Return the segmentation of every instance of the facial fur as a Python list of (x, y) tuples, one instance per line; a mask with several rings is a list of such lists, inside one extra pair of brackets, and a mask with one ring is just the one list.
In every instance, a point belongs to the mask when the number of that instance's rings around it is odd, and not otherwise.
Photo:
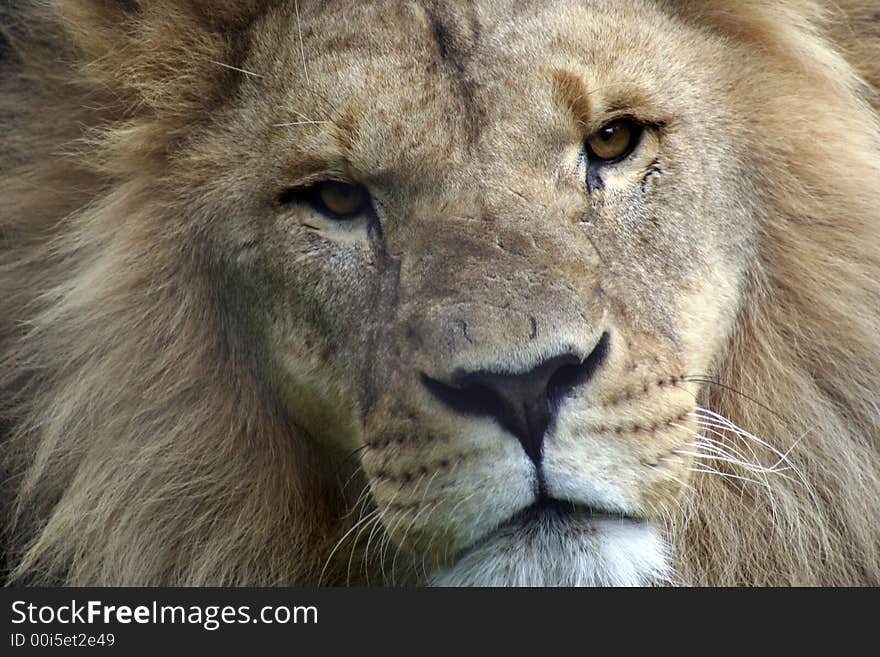
[[(11, 581), (83, 584), (399, 584), (478, 585), (827, 584), (880, 583), (880, 251), (880, 146), (874, 69), (857, 70), (880, 40), (863, 2), (745, 2), (735, 18), (718, 2), (556, 0), (552, 3), (139, 0), (67, 0), (2, 14), (8, 46), (0, 57), (0, 124), (4, 129), (0, 183), (0, 434), (4, 434), (5, 507)], [(605, 162), (589, 144), (617, 121), (633, 133), (625, 154)], [(357, 211), (341, 216), (323, 199), (329, 182), (365, 194)]]

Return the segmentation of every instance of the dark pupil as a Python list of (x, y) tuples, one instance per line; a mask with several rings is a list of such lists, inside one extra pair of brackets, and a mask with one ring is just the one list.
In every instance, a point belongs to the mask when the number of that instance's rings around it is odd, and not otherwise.
[(612, 140), (616, 133), (616, 128), (611, 127), (607, 127), (602, 130), (600, 135), (602, 140), (607, 142)]

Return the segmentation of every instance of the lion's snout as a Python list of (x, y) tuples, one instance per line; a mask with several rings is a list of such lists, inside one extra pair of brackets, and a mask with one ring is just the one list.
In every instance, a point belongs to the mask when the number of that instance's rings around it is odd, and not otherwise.
[(490, 367), (471, 370), (458, 370), (451, 378), (450, 384), (423, 374), (421, 379), (429, 391), (447, 407), (458, 413), (488, 417), (494, 420), (517, 439), (530, 459), (539, 467), (543, 454), (544, 437), (554, 421), (562, 400), (591, 378), (604, 359), (608, 348), (609, 338), (606, 332), (584, 358), (583, 351), (572, 347), (554, 356), (540, 359), (533, 368), (512, 372), (509, 363), (498, 363)]

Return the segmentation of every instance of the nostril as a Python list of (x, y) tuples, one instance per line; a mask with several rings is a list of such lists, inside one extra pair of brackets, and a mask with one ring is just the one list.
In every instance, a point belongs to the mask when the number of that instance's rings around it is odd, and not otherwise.
[(548, 359), (532, 370), (519, 374), (506, 374), (489, 371), (480, 371), (458, 375), (449, 385), (422, 374), (423, 383), (439, 400), (459, 413), (493, 417), (507, 430), (518, 438), (527, 454), (536, 464), (540, 463), (543, 453), (543, 440), (561, 402), (572, 390), (588, 381), (605, 358), (609, 340), (606, 332), (585, 360), (570, 352)]
[(487, 415), (494, 416), (501, 412), (502, 405), (501, 400), (495, 392), (488, 387), (477, 383), (468, 383), (461, 385), (449, 385), (423, 374), (421, 374), (423, 383), (433, 395), (457, 412), (467, 415)]
[(605, 358), (608, 350), (609, 337), (608, 333), (603, 333), (598, 343), (585, 361), (572, 364), (566, 364), (560, 367), (551, 377), (547, 385), (547, 395), (552, 406), (556, 406), (577, 387), (587, 382), (593, 375)]

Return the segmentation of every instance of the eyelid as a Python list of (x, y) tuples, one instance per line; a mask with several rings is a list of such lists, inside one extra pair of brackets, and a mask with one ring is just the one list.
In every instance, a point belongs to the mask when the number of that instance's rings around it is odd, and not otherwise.
[(293, 182), (281, 188), (276, 195), (276, 198), (280, 198), (286, 195), (292, 195), (301, 194), (313, 188), (321, 183), (330, 182), (356, 185), (360, 183), (352, 179), (341, 171), (320, 171), (300, 178)]
[(605, 107), (593, 117), (589, 127), (594, 132), (611, 123), (622, 120), (629, 120), (648, 128), (663, 128), (673, 122), (671, 115), (658, 111), (649, 107), (635, 107), (631, 104), (619, 104)]

